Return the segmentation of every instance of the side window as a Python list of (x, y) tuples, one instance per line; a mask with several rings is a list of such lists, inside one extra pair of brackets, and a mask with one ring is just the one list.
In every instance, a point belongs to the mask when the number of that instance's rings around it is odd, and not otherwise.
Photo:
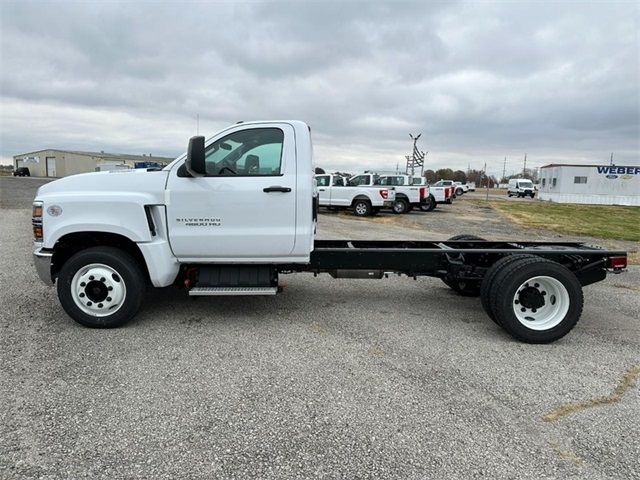
[(316, 178), (316, 182), (318, 187), (325, 187), (329, 185), (329, 176), (317, 176)]
[(552, 181), (552, 187), (556, 187), (557, 183), (557, 178), (553, 178)]
[(348, 181), (349, 186), (354, 186), (367, 185), (368, 183), (368, 176), (366, 175), (359, 175), (352, 178)]
[(546, 178), (542, 178), (542, 187), (544, 187), (546, 183)]
[(334, 176), (333, 179), (333, 186), (344, 186), (344, 178), (339, 176)]
[(284, 135), (283, 131), (277, 128), (257, 128), (238, 131), (226, 136), (207, 147), (205, 154), (207, 176), (272, 176), (281, 174), (281, 163)]
[(585, 176), (575, 176), (574, 179), (574, 184), (586, 184), (587, 182), (587, 177)]

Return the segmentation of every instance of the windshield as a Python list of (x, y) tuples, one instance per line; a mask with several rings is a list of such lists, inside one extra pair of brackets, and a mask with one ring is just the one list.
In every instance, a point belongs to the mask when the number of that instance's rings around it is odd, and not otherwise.
[(533, 188), (533, 185), (531, 181), (519, 181), (518, 184), (520, 188)]

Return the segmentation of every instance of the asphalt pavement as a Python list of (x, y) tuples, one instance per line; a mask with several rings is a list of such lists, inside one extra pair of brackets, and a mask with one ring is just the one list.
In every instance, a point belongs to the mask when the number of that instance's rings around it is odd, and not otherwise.
[[(527, 345), (512, 340), (483, 313), (478, 299), (458, 297), (437, 279), (335, 280), (325, 275), (297, 274), (283, 276), (284, 292), (276, 297), (190, 298), (176, 287), (149, 291), (137, 319), (119, 330), (89, 330), (74, 323), (61, 309), (54, 290), (40, 283), (31, 264), (30, 205), (38, 179), (0, 179), (0, 236), (2, 251), (0, 258), (0, 478), (103, 478), (392, 478), (396, 479), (467, 478), (640, 478), (640, 402), (638, 370), (640, 363), (640, 267), (585, 288), (585, 309), (580, 323), (567, 337), (551, 345)], [(426, 235), (445, 236), (444, 226), (420, 227), (437, 217), (412, 213), (401, 220), (418, 224), (400, 224), (390, 215), (364, 221), (343, 215), (321, 215), (318, 230), (321, 238), (344, 238), (349, 232), (360, 238), (422, 238)], [(453, 210), (442, 210), (453, 233), (466, 225)]]

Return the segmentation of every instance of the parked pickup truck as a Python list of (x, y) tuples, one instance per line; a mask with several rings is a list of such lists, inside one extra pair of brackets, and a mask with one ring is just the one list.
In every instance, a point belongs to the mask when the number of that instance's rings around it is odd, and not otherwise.
[(374, 188), (369, 188), (365, 186), (349, 186), (344, 177), (338, 175), (328, 174), (321, 174), (315, 176), (316, 183), (318, 188), (320, 206), (339, 208), (350, 208), (356, 216), (368, 216), (378, 213), (381, 208), (386, 207), (392, 207), (395, 199), (395, 193), (393, 189), (380, 187)]
[(456, 187), (456, 195), (461, 195), (468, 192), (469, 191), (469, 187), (468, 185), (458, 181), (453, 182)]
[(429, 185), (425, 177), (412, 177), (412, 185), (428, 186), (429, 190), (429, 194), (433, 196), (436, 201), (436, 204), (440, 204), (451, 203), (450, 199), (453, 197), (453, 189), (449, 187), (437, 185)]
[(348, 181), (348, 185), (371, 186), (387, 186), (395, 190), (395, 200), (392, 206), (392, 211), (397, 214), (401, 214), (409, 212), (414, 207), (423, 209), (430, 212), (436, 205), (435, 199), (429, 196), (427, 187), (410, 185), (409, 176), (399, 175), (386, 175), (382, 176), (375, 173), (365, 172), (365, 173), (352, 176)]
[[(486, 314), (515, 338), (528, 343), (547, 343), (562, 337), (576, 325), (583, 309), (583, 286), (603, 280), (609, 272), (623, 272), (627, 263), (626, 253), (569, 242), (489, 241), (464, 235), (441, 241), (315, 239), (317, 200), (309, 126), (300, 121), (266, 121), (235, 124), (206, 139), (200, 136), (191, 138), (187, 152), (158, 172), (138, 169), (122, 172), (97, 172), (66, 177), (39, 187), (33, 205), (34, 264), (42, 281), (56, 285), (59, 301), (68, 315), (82, 325), (101, 328), (121, 326), (138, 313), (147, 285), (155, 287), (179, 286), (190, 296), (276, 295), (280, 275), (302, 272), (317, 274), (327, 273), (336, 278), (379, 279), (390, 273), (440, 278), (458, 294), (480, 296)], [(304, 308), (304, 298), (297, 299), (300, 308)]]
[(392, 175), (380, 175), (377, 181), (380, 185), (393, 186), (396, 191), (396, 200), (393, 206), (394, 213), (406, 213), (410, 211), (414, 208), (418, 208), (426, 212), (432, 211), (437, 205), (436, 199), (430, 192), (428, 186), (424, 185), (413, 185), (411, 176), (402, 174), (394, 174)]
[(432, 187), (444, 188), (446, 192), (445, 196), (446, 196), (444, 203), (451, 204), (453, 200), (457, 197), (456, 191), (456, 187), (453, 182), (454, 181), (448, 180), (440, 180), (432, 185)]

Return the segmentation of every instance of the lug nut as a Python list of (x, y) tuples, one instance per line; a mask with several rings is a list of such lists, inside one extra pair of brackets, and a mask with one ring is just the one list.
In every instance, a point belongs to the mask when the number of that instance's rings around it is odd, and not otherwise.
[(93, 281), (95, 278), (93, 275), (89, 277), (89, 280)]
[(102, 302), (101, 304), (100, 302), (97, 306), (99, 307), (97, 308), (102, 308), (103, 306)]
[(85, 287), (86, 285), (86, 283), (85, 282), (81, 282), (80, 285), (81, 287)]
[(113, 289), (112, 285), (111, 287), (110, 285), (108, 288), (108, 291), (112, 291)]
[(536, 313), (537, 311), (536, 307), (535, 309), (534, 307), (532, 310), (532, 313)]
[(538, 288), (539, 287), (539, 283), (535, 283), (534, 286), (534, 287)]
[(100, 281), (103, 282), (105, 282), (105, 278), (103, 277), (101, 277)]
[(87, 301), (87, 306), (92, 306), (92, 302), (90, 300), (88, 303)]
[(526, 308), (522, 307), (524, 308), (521, 308), (522, 313), (523, 312), (526, 312)]
[(546, 291), (542, 291), (541, 294), (542, 296), (543, 294), (543, 296), (547, 294)]
[(520, 303), (519, 300), (515, 300), (514, 302), (516, 305)]
[(113, 300), (112, 299), (111, 297), (107, 297), (106, 300), (107, 301), (109, 302)]
[(80, 293), (79, 295), (81, 298), (85, 297), (85, 294), (84, 293)]

